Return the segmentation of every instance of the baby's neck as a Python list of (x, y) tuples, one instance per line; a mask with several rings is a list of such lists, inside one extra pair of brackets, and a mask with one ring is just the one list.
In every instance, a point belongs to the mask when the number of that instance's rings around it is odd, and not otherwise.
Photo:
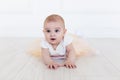
[(53, 44), (51, 45), (55, 51), (56, 49), (61, 42), (57, 44)]
[(58, 45), (52, 45), (52, 46), (55, 51)]

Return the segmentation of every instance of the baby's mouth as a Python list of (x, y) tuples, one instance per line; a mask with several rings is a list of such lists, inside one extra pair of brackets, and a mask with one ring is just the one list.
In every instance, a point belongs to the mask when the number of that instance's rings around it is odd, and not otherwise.
[(55, 38), (51, 38), (52, 41), (57, 40)]

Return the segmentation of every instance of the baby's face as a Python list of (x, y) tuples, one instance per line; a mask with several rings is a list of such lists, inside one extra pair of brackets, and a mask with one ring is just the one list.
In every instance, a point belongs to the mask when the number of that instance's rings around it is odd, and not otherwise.
[(52, 45), (57, 45), (63, 40), (66, 30), (63, 26), (65, 26), (59, 22), (49, 22), (45, 24), (44, 27), (44, 31), (43, 29), (45, 37), (48, 42)]

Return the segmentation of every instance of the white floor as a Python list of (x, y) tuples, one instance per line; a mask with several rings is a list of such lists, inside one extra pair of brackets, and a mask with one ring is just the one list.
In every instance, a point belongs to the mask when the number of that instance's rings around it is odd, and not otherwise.
[(36, 39), (34, 38), (0, 38), (0, 80), (120, 80), (120, 50), (120, 39), (104, 38), (88, 39), (88, 41), (90, 44), (92, 46), (100, 53), (92, 56), (82, 56), (77, 60), (76, 65), (77, 63), (77, 68), (75, 69), (67, 69), (63, 67), (60, 68), (56, 70), (50, 70), (46, 68), (43, 64), (40, 59), (34, 57), (26, 53), (26, 49), (30, 43), (31, 42)]

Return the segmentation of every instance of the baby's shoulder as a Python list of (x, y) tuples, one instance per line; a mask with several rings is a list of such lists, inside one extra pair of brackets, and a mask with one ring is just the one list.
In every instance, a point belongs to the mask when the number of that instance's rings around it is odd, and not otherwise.
[(48, 43), (44, 37), (41, 38), (41, 43), (40, 44), (42, 48), (48, 48), (49, 44)]

